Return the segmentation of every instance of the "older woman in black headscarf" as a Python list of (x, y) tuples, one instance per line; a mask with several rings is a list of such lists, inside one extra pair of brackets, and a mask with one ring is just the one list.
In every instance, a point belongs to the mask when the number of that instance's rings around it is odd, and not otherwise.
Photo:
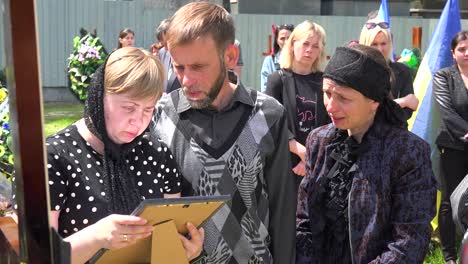
[(350, 48), (339, 47), (325, 69), (323, 89), (325, 105), (333, 123), (316, 129), (309, 135), (306, 145), (306, 176), (300, 185), (298, 201), (297, 220), (297, 263), (422, 263), (430, 240), (431, 231), (430, 222), (435, 214), (436, 185), (431, 167), (429, 144), (404, 129), (405, 121), (401, 119), (401, 109), (390, 97), (390, 87), (391, 71), (380, 52), (369, 47), (358, 45)]

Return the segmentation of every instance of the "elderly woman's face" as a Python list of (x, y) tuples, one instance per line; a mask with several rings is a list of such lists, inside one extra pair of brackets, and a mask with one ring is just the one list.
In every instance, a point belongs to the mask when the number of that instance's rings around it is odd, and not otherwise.
[(106, 93), (104, 97), (104, 108), (106, 127), (107, 132), (109, 137), (114, 143), (119, 144), (129, 143), (135, 139), (138, 136), (143, 133), (150, 123), (157, 99), (156, 98), (142, 99), (135, 99), (124, 93), (122, 94), (112, 94)]
[(373, 122), (378, 103), (366, 97), (356, 90), (346, 86), (340, 86), (330, 79), (325, 78), (323, 82), (324, 99), (324, 103), (328, 113), (335, 127), (344, 130), (350, 130), (353, 134), (357, 134), (361, 132), (365, 132)]

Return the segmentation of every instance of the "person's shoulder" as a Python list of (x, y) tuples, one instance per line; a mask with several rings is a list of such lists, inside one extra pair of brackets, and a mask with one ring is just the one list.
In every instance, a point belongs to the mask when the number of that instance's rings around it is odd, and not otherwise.
[(156, 109), (162, 110), (163, 109), (165, 110), (172, 109), (173, 103), (173, 97), (176, 96), (177, 98), (179, 91), (179, 89), (175, 89), (177, 90), (172, 91), (169, 93), (164, 93), (158, 101), (156, 105)]
[(167, 51), (165, 47), (162, 47), (158, 52), (159, 54), (163, 54), (167, 53)]
[(144, 133), (140, 140), (140, 142), (138, 142), (136, 146), (140, 146), (146, 144), (150, 145), (153, 149), (155, 149), (167, 147), (167, 145), (166, 145), (158, 134), (153, 132), (154, 131), (149, 130)]
[(260, 108), (268, 108), (273, 107), (271, 108), (276, 108), (280, 109), (282, 106), (276, 99), (269, 95), (260, 91), (254, 91), (254, 90), (250, 88), (246, 88), (249, 89), (253, 92), (257, 93), (257, 99), (255, 103)]
[(395, 75), (396, 75), (402, 72), (410, 72), (410, 69), (406, 64), (398, 62), (390, 62), (390, 67), (393, 71)]
[(318, 127), (312, 130), (310, 133), (311, 136), (317, 138), (317, 139), (330, 138), (334, 135), (336, 131), (336, 127), (332, 124), (334, 123), (329, 123), (329, 124)]
[(46, 143), (46, 151), (49, 156), (53, 155), (57, 157), (63, 155), (70, 153), (72, 149), (79, 148), (83, 139), (79, 133), (77, 128), (75, 124), (72, 124), (56, 133), (53, 134), (47, 137), (45, 141)]
[(163, 60), (168, 56), (170, 56), (169, 52), (163, 47), (164, 48), (161, 48), (158, 52), (159, 57), (161, 61), (165, 61)]
[(54, 142), (58, 141), (61, 143), (76, 139), (76, 137), (80, 135), (79, 134), (77, 128), (75, 124), (72, 124), (53, 134), (46, 137), (46, 144), (50, 144)]
[(458, 70), (456, 66), (454, 65), (444, 68), (441, 69), (435, 73), (435, 75), (442, 76), (450, 76), (458, 73)]
[(335, 126), (331, 123), (326, 125), (318, 127), (312, 130), (309, 134), (307, 138), (306, 145), (309, 148), (313, 146), (314, 145), (318, 148), (322, 148), (322, 147), (327, 145), (335, 138), (337, 130)]
[(270, 82), (270, 84), (276, 84), (281, 82), (281, 78), (283, 73), (279, 71), (282, 71), (280, 70), (276, 70), (278, 71), (273, 71), (273, 72), (269, 74), (268, 78), (268, 82)]
[(274, 98), (262, 92), (258, 91), (253, 91), (257, 93), (257, 99), (255, 103), (257, 108), (262, 110), (265, 114), (274, 115), (282, 115), (284, 111), (284, 107)]
[(380, 133), (385, 136), (386, 141), (389, 141), (385, 145), (391, 146), (400, 149), (408, 149), (411, 151), (417, 149), (426, 150), (430, 149), (430, 145), (424, 140), (417, 135), (411, 132), (406, 129), (394, 127), (395, 126), (385, 125)]
[(274, 55), (269, 55), (265, 56), (263, 64), (264, 64), (264, 65), (269, 63), (273, 64), (274, 63), (273, 56)]
[[(138, 148), (142, 148), (143, 153), (144, 152), (150, 152), (144, 154), (152, 156), (156, 153), (158, 156), (165, 157), (172, 154), (171, 153), (170, 149), (168, 146), (163, 140), (158, 133), (153, 133), (155, 132), (151, 130), (146, 132), (145, 133), (135, 147)], [(151, 147), (149, 149), (143, 146), (148, 145)]]

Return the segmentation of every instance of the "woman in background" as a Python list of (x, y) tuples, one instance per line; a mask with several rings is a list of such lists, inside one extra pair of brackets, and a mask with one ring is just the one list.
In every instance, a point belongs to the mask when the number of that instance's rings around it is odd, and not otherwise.
[(442, 194), (439, 217), (439, 231), (442, 250), (446, 263), (455, 263), (457, 259), (455, 239), (455, 226), (452, 217), (452, 210), (450, 202), (450, 196), (457, 186), (468, 173), (468, 31), (465, 30), (458, 33), (454, 36), (451, 42), (451, 50), (454, 61), (454, 65), (436, 72), (433, 79), (433, 93), (440, 110), (442, 121), (440, 132), (436, 140), (436, 143), (440, 151), (440, 162), (441, 166), (440, 187)]
[(261, 76), (261, 91), (264, 92), (266, 91), (266, 84), (268, 76), (275, 71), (280, 70), (280, 57), (281, 51), (284, 45), (288, 39), (294, 29), (294, 25), (290, 24), (284, 24), (275, 28), (273, 44), (273, 54), (269, 55), (270, 56), (265, 57), (264, 61), (262, 65)]
[(391, 93), (395, 101), (403, 110), (405, 120), (408, 120), (417, 108), (419, 102), (414, 94), (410, 69), (405, 65), (401, 63), (392, 61), (393, 52), (392, 43), (392, 37), (388, 23), (379, 21), (377, 17), (371, 18), (364, 25), (360, 35), (359, 44), (375, 47), (380, 51), (387, 61), (393, 73), (394, 77), (392, 84)]
[(292, 33), (283, 48), (280, 61), (281, 69), (272, 73), (268, 78), (266, 93), (276, 99), (285, 107), (287, 115), (288, 128), (290, 132), (289, 149), (293, 153), (292, 160), (293, 171), (296, 176), (296, 190), (305, 173), (305, 142), (310, 130), (330, 122), (323, 103), (322, 80), (322, 70), (326, 59), (325, 52), (325, 43), (326, 35), (324, 29), (319, 25), (306, 20), (297, 26)]
[(119, 32), (118, 45), (117, 49), (124, 47), (133, 47), (134, 45), (134, 31), (129, 28), (124, 28)]

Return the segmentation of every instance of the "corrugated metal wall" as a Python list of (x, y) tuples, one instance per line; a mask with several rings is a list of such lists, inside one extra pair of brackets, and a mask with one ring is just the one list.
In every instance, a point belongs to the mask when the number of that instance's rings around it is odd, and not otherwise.
[[(135, 31), (135, 45), (146, 49), (155, 41), (154, 30), (161, 20), (171, 15), (174, 11), (157, 9), (146, 6), (144, 0), (130, 1), (84, 0), (42, 0), (37, 2), (41, 63), (42, 85), (48, 87), (58, 87), (67, 85), (65, 68), (66, 68), (66, 60), (72, 48), (72, 40), (74, 36), (79, 34), (80, 27), (90, 30), (96, 29), (107, 50), (110, 51), (117, 47), (117, 35), (121, 28), (130, 27)], [(320, 24), (324, 27), (327, 33), (327, 52), (330, 56), (336, 47), (343, 44), (350, 40), (358, 38), (364, 19), (360, 17), (326, 16), (270, 15), (239, 14), (235, 16), (237, 32), (236, 36), (241, 42), (244, 65), (242, 78), (244, 83), (258, 89), (260, 82), (259, 74), (263, 60), (262, 53), (268, 50), (268, 34), (271, 34), (271, 24), (291, 23), (296, 24), (308, 19)], [(427, 47), (431, 33), (437, 23), (437, 19), (424, 19), (404, 17), (392, 17), (392, 28), (395, 37), (394, 52), (399, 52), (406, 47), (411, 47), (411, 31), (413, 26), (421, 26), (423, 30), (423, 52)], [(3, 35), (0, 31), (0, 68), (5, 67)], [(462, 28), (468, 28), (468, 20), (462, 20)]]

